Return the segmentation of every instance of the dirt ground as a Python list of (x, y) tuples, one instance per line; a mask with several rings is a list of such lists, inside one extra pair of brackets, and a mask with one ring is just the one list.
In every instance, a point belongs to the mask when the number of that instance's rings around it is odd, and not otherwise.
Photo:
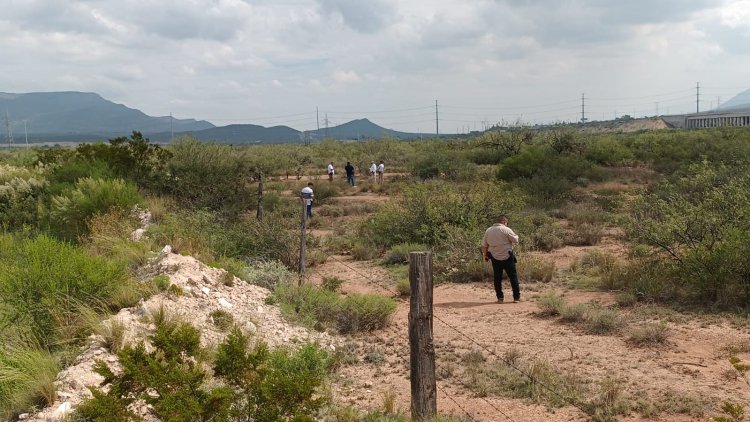
[[(703, 400), (705, 412), (702, 416), (662, 413), (650, 418), (634, 413), (618, 420), (659, 420), (670, 421), (709, 420), (724, 399), (750, 406), (750, 382), (736, 374), (728, 360), (730, 346), (745, 343), (749, 346), (736, 355), (744, 362), (750, 361), (750, 330), (724, 319), (677, 315), (654, 307), (651, 314), (624, 309), (621, 313), (631, 327), (648, 320), (663, 321), (672, 332), (667, 345), (654, 348), (635, 347), (627, 342), (627, 329), (609, 335), (591, 335), (574, 326), (561, 323), (559, 319), (541, 317), (535, 299), (542, 292), (550, 289), (562, 292), (569, 303), (578, 303), (596, 300), (606, 305), (614, 302), (613, 294), (573, 290), (556, 280), (546, 285), (522, 283), (522, 303), (496, 303), (491, 283), (442, 284), (434, 288), (434, 334), (438, 372), (438, 411), (480, 421), (566, 421), (589, 420), (589, 416), (571, 405), (553, 409), (524, 400), (489, 395), (481, 398), (467, 387), (460, 357), (478, 350), (487, 361), (494, 361), (513, 348), (525, 358), (546, 361), (555, 367), (574, 374), (594, 386), (604, 379), (619, 380), (628, 395), (670, 401), (675, 406)], [(347, 365), (340, 371), (333, 387), (338, 402), (364, 408), (381, 408), (385, 396), (391, 395), (399, 408), (408, 412), (410, 399), (408, 323), (408, 299), (398, 298), (398, 308), (390, 325), (379, 331), (350, 337), (347, 342), (357, 362)], [(336, 276), (344, 280), (341, 290), (344, 294), (372, 292), (396, 297), (394, 279), (389, 271), (373, 262), (354, 261), (348, 256), (332, 256), (323, 264), (310, 270), (310, 281), (317, 284), (324, 277)], [(567, 247), (539, 255), (554, 262), (559, 275), (582, 255), (596, 248), (623, 257), (625, 249), (617, 230), (609, 230), (599, 245), (591, 247)], [(324, 239), (333, 235), (334, 218), (330, 227), (320, 227), (315, 233)], [(365, 200), (360, 196), (337, 197), (339, 202)]]

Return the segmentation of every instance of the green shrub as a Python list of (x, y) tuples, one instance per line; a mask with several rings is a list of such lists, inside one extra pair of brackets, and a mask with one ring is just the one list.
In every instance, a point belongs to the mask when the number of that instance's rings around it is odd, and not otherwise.
[(386, 203), (369, 219), (365, 222), (361, 235), (377, 247), (391, 247), (398, 244), (411, 243), (423, 244), (429, 246), (440, 246), (446, 239), (446, 235), (452, 229), (475, 229), (479, 227), (485, 228), (495, 221), (499, 212), (512, 213), (523, 206), (525, 198), (518, 190), (504, 184), (484, 182), (462, 185), (439, 182), (430, 182), (405, 187), (402, 196), (397, 200)]
[(618, 329), (622, 323), (618, 311), (615, 309), (606, 308), (590, 305), (586, 311), (585, 316), (584, 326), (587, 332), (591, 334), (605, 334), (610, 333)]
[(52, 168), (49, 172), (47, 178), (50, 184), (50, 191), (54, 194), (58, 195), (63, 193), (66, 188), (75, 184), (80, 180), (87, 178), (96, 179), (113, 180), (118, 178), (116, 173), (105, 161), (99, 160), (94, 160), (74, 158), (69, 160), (62, 162)]
[(580, 304), (570, 305), (566, 304), (560, 311), (561, 320), (564, 322), (573, 323), (579, 323), (585, 321), (588, 309), (588, 306), (584, 304)]
[(411, 295), (411, 290), (410, 281), (407, 279), (400, 279), (396, 284), (396, 290), (400, 297), (407, 297)]
[(160, 224), (149, 226), (148, 236), (158, 245), (170, 244), (176, 252), (192, 255), (205, 262), (220, 262), (227, 257), (241, 260), (262, 261), (280, 261), (290, 268), (298, 268), (298, 251), (288, 246), (298, 244), (298, 228), (295, 223), (278, 219), (269, 215), (261, 221), (254, 219), (245, 219), (228, 221), (216, 213), (204, 210), (200, 211), (181, 211), (168, 216)]
[(565, 243), (572, 246), (592, 246), (598, 244), (603, 236), (603, 227), (597, 225), (586, 223), (581, 223), (581, 224), (574, 226), (570, 232), (565, 237)]
[(564, 299), (560, 296), (553, 292), (549, 292), (542, 295), (537, 299), (537, 303), (543, 316), (556, 316), (561, 315), (564, 309), (568, 306)]
[(307, 344), (292, 353), (283, 349), (271, 351), (261, 342), (250, 348), (248, 338), (236, 328), (219, 347), (213, 373), (229, 382), (230, 386), (238, 392), (232, 406), (231, 415), (241, 420), (273, 421), (282, 420), (307, 421), (325, 404), (326, 399), (317, 393), (325, 378), (329, 365), (329, 356), (325, 351), (314, 345)]
[(564, 235), (563, 230), (553, 224), (546, 224), (539, 227), (529, 235), (531, 248), (547, 252), (563, 247), (565, 244), (563, 237)]
[(336, 325), (340, 333), (355, 333), (365, 331), (373, 331), (385, 327), (390, 321), (392, 316), (396, 309), (397, 305), (392, 299), (377, 295), (369, 294), (352, 294), (345, 297), (341, 302), (337, 310), (336, 321)]
[(530, 256), (526, 256), (519, 260), (517, 267), (519, 277), (525, 281), (530, 281), (547, 283), (551, 281), (554, 276), (555, 270), (554, 262), (537, 257)]
[(375, 247), (367, 245), (362, 242), (356, 242), (353, 246), (351, 250), (351, 254), (353, 259), (357, 261), (370, 260), (377, 258), (379, 255), (378, 251)]
[(383, 258), (383, 265), (407, 264), (409, 261), (409, 252), (426, 251), (430, 249), (427, 246), (419, 244), (405, 243), (407, 244), (401, 244), (395, 245), (388, 250)]
[(224, 387), (210, 387), (204, 383), (208, 378), (200, 363), (200, 332), (186, 323), (166, 323), (157, 325), (156, 331), (150, 338), (154, 350), (148, 352), (143, 343), (133, 346), (125, 346), (118, 354), (122, 372), (116, 376), (103, 360), (96, 363), (95, 370), (111, 385), (107, 393), (91, 388), (95, 396), (77, 409), (76, 417), (86, 420), (101, 420), (104, 416), (102, 412), (108, 410), (124, 420), (129, 420), (132, 415), (126, 407), (136, 399), (142, 399), (152, 407), (154, 415), (160, 419), (180, 420), (209, 419), (223, 419), (228, 416), (232, 398), (231, 390)]
[[(165, 166), (171, 156), (171, 152), (151, 143), (139, 132), (133, 131), (130, 138), (121, 137), (110, 139), (108, 144), (101, 143), (95, 144), (80, 144), (75, 151), (76, 159), (92, 163), (103, 162), (116, 173), (118, 177), (132, 181), (145, 188), (157, 188), (163, 185), (165, 174)], [(105, 168), (104, 174), (108, 173)]]
[(239, 150), (227, 145), (202, 143), (191, 139), (180, 139), (169, 146), (173, 155), (166, 166), (171, 178), (163, 190), (185, 205), (199, 209), (207, 209), (221, 212), (226, 215), (235, 216), (255, 205), (257, 196), (255, 187), (249, 181), (254, 172), (251, 162), (246, 154), (250, 150)]
[(310, 285), (294, 286), (288, 285), (277, 287), (273, 295), (274, 301), (282, 304), (282, 310), (289, 316), (311, 326), (319, 325), (330, 326), (342, 333), (352, 333), (376, 330), (385, 326), (389, 321), (396, 308), (396, 303), (392, 299), (377, 295), (349, 295), (343, 298), (334, 292)]
[(283, 264), (277, 261), (260, 261), (252, 265), (247, 266), (241, 278), (250, 283), (272, 290), (279, 286), (284, 286), (290, 284), (296, 276), (288, 270)]
[(27, 410), (32, 407), (40, 408), (50, 405), (55, 401), (57, 389), (54, 383), (58, 372), (61, 368), (57, 359), (46, 350), (25, 347), (11, 348), (5, 347), (0, 347), (0, 417), (4, 420), (12, 420), (14, 416)]
[(38, 224), (44, 212), (43, 201), (47, 194), (48, 184), (42, 175), (40, 171), (27, 169), (4, 165), (0, 165), (0, 227), (15, 229), (27, 225), (34, 226)]
[(171, 283), (170, 281), (170, 277), (168, 275), (164, 274), (160, 274), (160, 275), (155, 276), (151, 279), (151, 283), (154, 284), (159, 291), (166, 291)]
[(0, 295), (4, 303), (4, 316), (15, 322), (10, 328), (21, 331), (21, 335), (30, 335), (41, 345), (50, 346), (81, 338), (88, 334), (87, 328), (82, 319), (81, 310), (87, 307), (86, 303), (99, 302), (105, 307), (110, 306), (119, 290), (124, 287), (135, 288), (124, 265), (88, 254), (83, 250), (45, 236), (29, 239), (15, 240), (8, 235), (0, 236), (0, 245), (4, 246), (0, 256)]
[(212, 311), (209, 315), (210, 320), (220, 331), (227, 331), (233, 326), (234, 322), (234, 318), (232, 314), (224, 310), (219, 309)]
[(55, 232), (64, 239), (75, 241), (89, 234), (89, 221), (94, 215), (106, 213), (113, 208), (118, 208), (127, 212), (142, 200), (135, 185), (121, 180), (106, 180), (85, 178), (78, 181), (71, 190), (67, 190), (61, 195), (52, 197), (50, 213), (50, 224)]
[(745, 166), (734, 168), (721, 164), (704, 163), (688, 167), (688, 174), (657, 186), (633, 204), (631, 234), (636, 241), (659, 248), (662, 253), (659, 257), (666, 272), (656, 274), (661, 283), (673, 286), (675, 295), (671, 298), (685, 302), (729, 308), (750, 306), (750, 261), (746, 258), (750, 252), (750, 244), (747, 240), (747, 234), (750, 229), (750, 177)]
[(334, 292), (336, 292), (344, 282), (341, 278), (334, 276), (330, 277), (324, 277), (321, 283), (321, 288)]

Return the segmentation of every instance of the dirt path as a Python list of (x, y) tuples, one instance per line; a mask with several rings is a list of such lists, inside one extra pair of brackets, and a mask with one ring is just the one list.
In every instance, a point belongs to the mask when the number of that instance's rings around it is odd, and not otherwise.
[[(495, 304), (494, 293), (489, 283), (439, 284), (434, 291), (434, 332), (438, 371), (438, 407), (440, 411), (470, 417), (478, 421), (564, 421), (589, 420), (588, 416), (573, 406), (551, 409), (522, 400), (494, 396), (480, 397), (468, 388), (463, 359), (469, 352), (478, 351), (489, 361), (496, 361), (510, 350), (518, 350), (524, 359), (548, 362), (554, 367), (579, 377), (593, 389), (605, 378), (619, 381), (628, 395), (651, 401), (666, 408), (675, 409), (703, 401), (704, 407), (715, 408), (724, 400), (750, 404), (750, 387), (744, 379), (733, 374), (726, 349), (731, 344), (750, 341), (747, 330), (735, 328), (726, 322), (708, 323), (699, 319), (682, 318), (676, 322), (667, 322), (672, 335), (668, 346), (654, 349), (635, 347), (627, 343), (627, 331), (609, 335), (590, 335), (575, 327), (561, 323), (557, 318), (540, 318), (534, 298), (546, 286), (532, 285), (522, 286), (524, 302)], [(349, 337), (349, 350), (357, 362), (343, 367), (335, 383), (334, 392), (338, 401), (364, 408), (380, 408), (384, 395), (392, 394), (398, 407), (407, 412), (410, 399), (408, 325), (408, 300), (398, 298), (398, 307), (391, 324), (381, 331)], [(310, 280), (317, 284), (325, 277), (335, 276), (344, 280), (341, 290), (344, 294), (369, 292), (395, 296), (395, 282), (387, 270), (372, 262), (353, 261), (350, 256), (333, 256), (310, 272)], [(602, 250), (618, 255), (623, 253), (623, 246), (614, 235), (594, 247), (566, 247), (542, 256), (554, 261), (558, 269), (567, 269), (575, 259), (593, 250)], [(566, 301), (577, 303), (598, 300), (605, 304), (614, 302), (612, 295), (601, 293), (566, 291)], [(706, 420), (707, 416), (661, 413), (656, 419), (671, 421)], [(737, 355), (745, 362), (750, 361), (750, 345)], [(633, 414), (619, 420), (647, 420), (644, 416)], [(324, 237), (333, 233), (320, 228), (317, 233)], [(634, 318), (627, 311), (623, 311), (624, 318)], [(633, 321), (628, 325), (635, 326), (641, 322)]]

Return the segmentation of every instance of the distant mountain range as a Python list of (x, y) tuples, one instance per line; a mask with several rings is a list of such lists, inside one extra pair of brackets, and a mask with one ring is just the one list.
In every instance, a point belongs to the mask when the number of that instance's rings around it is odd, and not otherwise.
[(287, 126), (264, 127), (252, 124), (235, 124), (217, 127), (207, 121), (191, 119), (173, 119), (169, 116), (154, 117), (137, 110), (109, 101), (94, 93), (72, 92), (42, 92), (21, 94), (0, 93), (0, 119), (2, 130), (0, 138), (0, 144), (4, 143), (6, 137), (5, 124), (6, 111), (16, 143), (22, 143), (26, 133), (30, 142), (82, 142), (102, 140), (119, 136), (129, 136), (134, 130), (139, 131), (155, 142), (167, 142), (174, 136), (188, 135), (204, 141), (236, 144), (253, 143), (277, 143), (300, 142), (304, 139), (316, 140), (327, 138), (346, 140), (367, 139), (379, 139), (385, 136), (401, 139), (418, 138), (419, 134), (400, 132), (379, 126), (366, 119), (360, 119), (318, 131), (308, 131), (302, 132)]
[(171, 124), (175, 131), (201, 130), (215, 127), (210, 122), (191, 119), (172, 119), (168, 116), (156, 117), (149, 116), (140, 111), (109, 101), (94, 93), (72, 92), (42, 92), (21, 94), (0, 93), (0, 119), (4, 123), (6, 111), (16, 138), (22, 137), (25, 131), (30, 134), (30, 139), (39, 140), (48, 138), (85, 140), (128, 135), (135, 129), (144, 133), (169, 132)]

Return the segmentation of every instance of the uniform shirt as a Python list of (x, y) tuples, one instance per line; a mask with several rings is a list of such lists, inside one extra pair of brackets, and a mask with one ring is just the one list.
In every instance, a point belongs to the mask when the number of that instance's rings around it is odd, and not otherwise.
[(354, 167), (350, 164), (346, 166), (345, 169), (347, 176), (352, 176), (354, 173)]
[(378, 173), (384, 173), (384, 164), (382, 163), (378, 165), (377, 170)]
[(313, 189), (308, 186), (305, 186), (301, 191), (301, 196), (304, 200), (306, 205), (311, 205), (314, 197)]
[(505, 260), (509, 258), (513, 245), (519, 241), (519, 237), (508, 226), (498, 223), (496, 223), (485, 231), (482, 243), (482, 247), (487, 247), (492, 256), (497, 260)]
[(329, 164), (327, 168), (328, 175), (329, 174), (333, 174), (334, 172), (334, 168), (332, 164)]
[(375, 173), (377, 168), (375, 163), (372, 163), (370, 167), (370, 171), (373, 175)]

